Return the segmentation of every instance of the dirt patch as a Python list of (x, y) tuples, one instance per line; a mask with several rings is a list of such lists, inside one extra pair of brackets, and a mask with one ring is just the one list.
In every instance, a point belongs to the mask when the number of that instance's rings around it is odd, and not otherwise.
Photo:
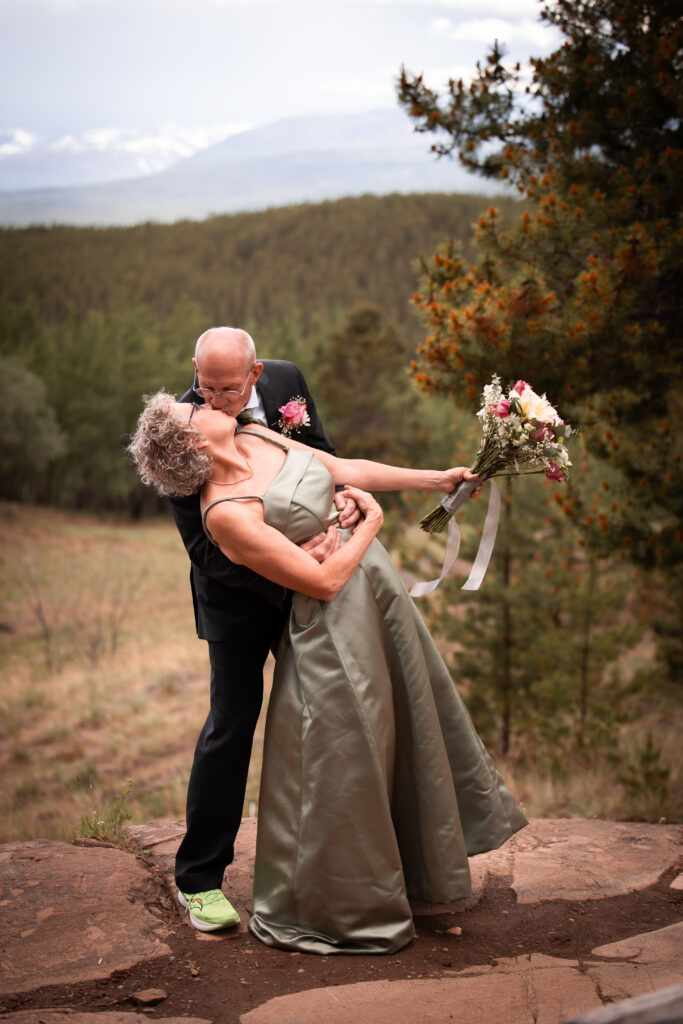
[[(519, 905), (505, 879), (491, 879), (478, 905), (457, 914), (418, 916), (415, 921), (418, 936), (406, 949), (390, 956), (314, 956), (268, 949), (246, 932), (203, 936), (186, 924), (168, 892), (156, 865), (149, 860), (146, 866), (157, 875), (157, 907), (173, 933), (166, 939), (172, 954), (92, 983), (45, 987), (26, 994), (8, 997), (0, 1005), (0, 1012), (64, 1006), (79, 1011), (140, 1011), (130, 996), (141, 989), (164, 988), (169, 997), (144, 1013), (152, 1020), (173, 1016), (200, 1017), (224, 1024), (238, 1024), (240, 1015), (276, 996), (312, 988), (367, 981), (449, 977), (469, 967), (536, 952), (568, 960), (601, 959), (590, 954), (598, 946), (677, 923), (683, 919), (683, 892), (669, 887), (677, 872), (671, 870), (650, 888), (623, 896), (579, 902), (559, 901)], [(462, 928), (460, 936), (448, 931), (453, 928)]]

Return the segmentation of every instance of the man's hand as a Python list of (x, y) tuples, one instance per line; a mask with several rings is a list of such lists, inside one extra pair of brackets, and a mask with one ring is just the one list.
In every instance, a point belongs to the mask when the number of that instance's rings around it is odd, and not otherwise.
[(340, 534), (335, 524), (332, 524), (326, 531), (317, 535), (310, 540), (300, 545), (301, 549), (310, 554), (317, 562), (321, 564), (332, 554), (338, 549), (340, 542)]
[(342, 491), (337, 491), (334, 497), (335, 505), (339, 512), (339, 527), (344, 528), (354, 525), (360, 519), (360, 513), (356, 501), (349, 495)]

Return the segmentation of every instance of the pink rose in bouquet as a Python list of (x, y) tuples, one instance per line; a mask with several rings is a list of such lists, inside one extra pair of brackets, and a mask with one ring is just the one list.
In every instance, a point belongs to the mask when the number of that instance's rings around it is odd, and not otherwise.
[(507, 399), (501, 399), (494, 408), (493, 411), (495, 415), (501, 418), (505, 418), (509, 415), (510, 405), (510, 401)]
[(550, 480), (559, 482), (565, 480), (565, 474), (561, 468), (554, 462), (550, 462), (545, 471), (546, 478)]
[(547, 425), (542, 423), (539, 428), (529, 435), (531, 440), (538, 442), (554, 438), (554, 433)]

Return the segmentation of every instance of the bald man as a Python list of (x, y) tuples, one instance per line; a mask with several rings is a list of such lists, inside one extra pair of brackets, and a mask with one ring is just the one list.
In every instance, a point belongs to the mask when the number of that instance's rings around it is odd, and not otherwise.
[[(172, 512), (191, 561), (191, 586), (198, 637), (208, 641), (211, 671), (210, 710), (196, 746), (187, 797), (187, 831), (175, 858), (179, 901), (188, 911), (191, 923), (201, 931), (210, 931), (238, 924), (239, 917), (221, 891), (224, 870), (233, 860), (235, 839), (241, 820), (253, 735), (262, 704), (263, 668), (269, 650), (276, 652), (289, 610), (289, 592), (247, 569), (229, 561), (203, 532), (199, 495), (171, 499)], [(279, 430), (279, 407), (297, 396), (305, 400), (310, 423), (300, 428), (295, 437), (307, 445), (335, 454), (333, 447), (325, 433), (303, 375), (295, 364), (278, 360), (257, 360), (253, 339), (243, 330), (227, 327), (210, 328), (198, 338), (194, 358), (195, 378), (193, 387), (182, 396), (181, 402), (208, 403), (234, 417), (247, 411), (272, 429)], [(338, 544), (338, 532), (333, 528), (304, 546), (321, 562)], [(359, 517), (355, 505), (338, 492), (335, 499), (340, 512), (340, 525), (350, 525)]]

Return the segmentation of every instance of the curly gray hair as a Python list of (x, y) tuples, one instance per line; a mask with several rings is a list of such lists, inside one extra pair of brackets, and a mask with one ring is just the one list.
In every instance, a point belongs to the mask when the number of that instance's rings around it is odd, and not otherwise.
[(210, 476), (213, 462), (212, 458), (196, 446), (202, 437), (200, 432), (189, 420), (189, 405), (188, 410), (188, 422), (184, 422), (171, 412), (176, 398), (163, 390), (150, 396), (144, 396), (145, 406), (138, 420), (136, 429), (127, 448), (136, 464), (140, 477), (145, 484), (151, 485), (162, 495), (188, 496), (198, 491)]

